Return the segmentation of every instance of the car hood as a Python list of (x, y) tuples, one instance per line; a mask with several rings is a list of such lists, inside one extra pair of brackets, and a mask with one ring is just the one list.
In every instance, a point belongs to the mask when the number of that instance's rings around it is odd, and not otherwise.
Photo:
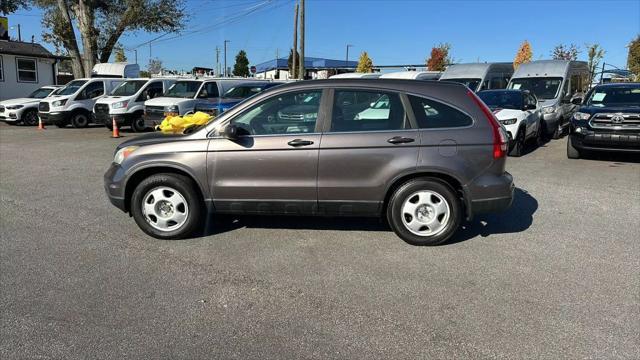
[(11, 99), (0, 102), (0, 105), (6, 106), (19, 105), (25, 105), (36, 104), (43, 99), (29, 98), (19, 98), (15, 99)]
[(523, 111), (514, 109), (502, 109), (498, 108), (496, 109), (492, 109), (492, 111), (497, 119), (500, 120), (510, 119), (515, 118), (519, 118), (523, 113)]
[(612, 107), (585, 106), (583, 106), (577, 111), (590, 114), (603, 113), (629, 113), (640, 114), (640, 107), (625, 106), (625, 107), (620, 106)]
[(148, 133), (125, 141), (117, 146), (116, 151), (124, 147), (129, 146), (140, 146), (177, 141), (183, 140), (189, 137), (194, 135), (192, 134), (187, 135), (181, 134), (165, 133), (158, 131), (154, 132)]
[(184, 102), (194, 101), (194, 99), (186, 98), (161, 97), (157, 97), (159, 98), (156, 98), (145, 101), (145, 105), (156, 106), (169, 106), (176, 105), (180, 103), (186, 103)]
[(540, 107), (543, 107), (557, 105), (558, 103), (557, 99), (538, 99), (538, 103)]
[(66, 95), (62, 96), (58, 95), (54, 95), (49, 97), (39, 100), (49, 102), (51, 103), (55, 101), (68, 99), (72, 97), (74, 95)]
[(110, 104), (118, 102), (123, 101), (129, 100), (132, 96), (107, 96), (101, 98), (96, 101), (96, 103), (106, 104)]

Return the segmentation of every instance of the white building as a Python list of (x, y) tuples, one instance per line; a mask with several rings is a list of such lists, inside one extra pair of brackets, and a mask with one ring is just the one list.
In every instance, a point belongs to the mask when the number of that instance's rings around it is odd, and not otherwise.
[(45, 85), (55, 85), (57, 76), (57, 64), (62, 57), (56, 56), (51, 53), (39, 44), (4, 40), (0, 40), (0, 101), (15, 98), (25, 97), (36, 89)]

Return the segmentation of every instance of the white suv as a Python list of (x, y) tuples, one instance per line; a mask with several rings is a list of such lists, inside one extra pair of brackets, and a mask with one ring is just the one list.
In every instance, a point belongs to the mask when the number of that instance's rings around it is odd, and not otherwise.
[(49, 86), (44, 86), (36, 90), (26, 97), (24, 98), (11, 99), (0, 102), (0, 120), (4, 121), (9, 124), (17, 124), (21, 123), (25, 125), (33, 126), (38, 124), (38, 104), (41, 99), (48, 97), (56, 93), (62, 86), (54, 85)]

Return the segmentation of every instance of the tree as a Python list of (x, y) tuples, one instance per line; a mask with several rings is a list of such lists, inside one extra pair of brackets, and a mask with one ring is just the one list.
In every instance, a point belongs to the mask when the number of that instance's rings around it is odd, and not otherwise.
[(124, 49), (120, 44), (119, 44), (115, 46), (115, 54), (114, 61), (117, 62), (126, 62), (127, 60), (127, 58), (125, 54)]
[(552, 58), (555, 60), (577, 60), (578, 55), (579, 51), (576, 45), (572, 44), (568, 46), (562, 44), (558, 44), (552, 51)]
[(521, 44), (517, 52), (513, 63), (514, 69), (517, 69), (521, 64), (530, 62), (533, 56), (532, 49), (530, 43), (525, 39)]
[(588, 59), (588, 66), (590, 77), (590, 81), (593, 82), (595, 75), (600, 63), (604, 56), (605, 52), (600, 46), (599, 44), (586, 44)]
[(16, 11), (20, 9), (29, 9), (31, 1), (27, 0), (2, 0), (0, 3), (0, 14), (7, 15)]
[(151, 76), (151, 75), (148, 71), (142, 70), (141, 70), (139, 74), (140, 77), (143, 78), (150, 78)]
[(162, 62), (160, 59), (156, 58), (152, 58), (149, 62), (147, 69), (150, 75), (151, 74), (157, 74), (161, 73), (162, 69)]
[(633, 40), (632, 40), (628, 46), (629, 52), (628, 50), (627, 67), (634, 75), (636, 80), (640, 80), (640, 34)]
[(233, 75), (237, 76), (248, 77), (249, 75), (249, 66), (248, 68), (249, 62), (246, 52), (244, 50), (240, 50), (236, 56), (235, 58), (235, 62), (233, 70)]
[(366, 51), (363, 51), (360, 56), (359, 59), (356, 69), (356, 72), (363, 73), (369, 73), (373, 72), (373, 62)]
[[(290, 52), (290, 53), (287, 61), (289, 74), (290, 74), (290, 77), (294, 79), (298, 77), (295, 76), (297, 75), (292, 73), (293, 55), (293, 50), (291, 47)], [(296, 51), (296, 58), (299, 59), (299, 53), (300, 52)]]
[(427, 69), (430, 71), (444, 71), (448, 65), (452, 63), (453, 59), (451, 58), (450, 53), (451, 45), (447, 43), (442, 43), (437, 46), (432, 48), (430, 56), (426, 61)]
[[(35, 0), (31, 2), (44, 10), (42, 23), (44, 28), (42, 37), (48, 42), (65, 48), (71, 57), (75, 77), (88, 76), (96, 62), (108, 62), (119, 39), (125, 32), (140, 30), (151, 32), (171, 32), (183, 28), (184, 8), (184, 0)], [(82, 55), (76, 36), (76, 29), (82, 45)]]

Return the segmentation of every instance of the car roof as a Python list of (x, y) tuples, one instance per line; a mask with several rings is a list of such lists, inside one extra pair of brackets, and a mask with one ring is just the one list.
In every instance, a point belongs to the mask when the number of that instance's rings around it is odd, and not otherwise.
[(421, 92), (420, 89), (431, 88), (462, 88), (466, 89), (465, 85), (453, 82), (443, 82), (432, 80), (394, 79), (370, 78), (366, 79), (358, 78), (345, 78), (343, 79), (333, 79), (311, 80), (300, 81), (291, 83), (287, 83), (277, 87), (278, 90), (284, 90), (300, 88), (301, 89), (319, 87), (323, 87), (330, 88), (334, 87), (339, 88), (352, 87), (364, 87), (386, 89), (407, 92)]
[(598, 87), (640, 87), (640, 82), (622, 82), (618, 83), (610, 83), (602, 84), (598, 84), (593, 88)]
[(488, 89), (486, 90), (482, 90), (477, 93), (485, 93), (492, 92), (496, 93), (503, 92), (522, 93), (527, 93), (530, 91), (518, 89)]

